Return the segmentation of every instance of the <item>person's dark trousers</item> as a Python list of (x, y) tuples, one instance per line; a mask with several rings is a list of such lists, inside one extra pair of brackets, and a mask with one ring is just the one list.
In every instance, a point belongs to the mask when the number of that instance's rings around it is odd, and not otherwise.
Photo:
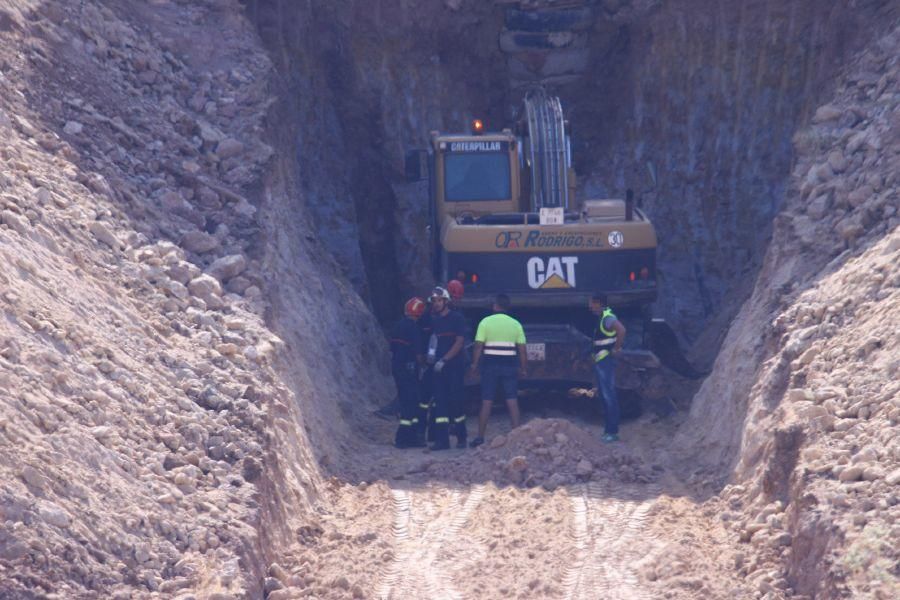
[[(427, 367), (424, 371), (422, 377), (418, 382), (419, 392), (419, 410), (417, 427), (420, 437), (424, 437), (428, 428), (428, 440), (433, 441), (432, 435), (434, 414), (433, 406), (433, 381), (434, 375), (431, 367)], [(431, 409), (431, 415), (428, 414)]]
[(449, 369), (448, 376), (451, 384), (449, 404), (449, 412), (451, 428), (451, 433), (457, 437), (457, 442), (460, 447), (465, 447), (467, 438), (467, 430), (465, 409), (464, 402), (464, 367), (461, 361), (457, 365), (445, 367), (445, 369)]
[(605, 433), (610, 434), (618, 434), (619, 428), (620, 413), (615, 384), (615, 362), (613, 356), (609, 356), (599, 361), (594, 363), (594, 370), (598, 385), (598, 393), (603, 399), (605, 410)]
[(395, 446), (400, 447), (408, 447), (416, 444), (417, 433), (416, 429), (418, 412), (418, 383), (414, 363), (407, 365), (397, 365), (393, 367), (393, 374), (398, 391), (400, 410), (400, 418), (398, 427), (395, 437)]
[(450, 413), (453, 393), (454, 369), (448, 365), (438, 373), (434, 373), (433, 382), (434, 404), (432, 411), (433, 421), (429, 437), (437, 447), (449, 447)]

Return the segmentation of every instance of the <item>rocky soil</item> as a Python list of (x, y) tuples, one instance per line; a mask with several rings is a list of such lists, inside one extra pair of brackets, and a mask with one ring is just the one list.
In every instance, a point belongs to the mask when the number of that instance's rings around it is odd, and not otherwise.
[[(825, 44), (828, 31), (844, 32), (818, 63), (799, 50), (787, 64), (806, 66), (798, 93), (782, 111), (789, 144), (743, 174), (776, 200), (751, 214), (727, 213), (712, 232), (693, 258), (678, 273), (713, 271), (757, 254), (766, 257), (722, 285), (754, 289), (747, 303), (719, 310), (729, 295), (716, 296), (706, 350), (728, 329), (714, 368), (687, 410), (624, 424), (621, 445), (600, 445), (597, 420), (549, 410), (510, 432), (504, 416), (492, 418), (488, 443), (478, 449), (434, 453), (391, 449), (392, 425), (369, 414), (392, 396), (381, 329), (370, 309), (389, 310), (391, 285), (413, 285), (414, 194), (395, 193), (396, 158), (420, 131), (458, 121), (486, 103), (502, 114), (507, 91), (484, 93), (508, 65), (499, 47), (463, 94), (465, 109), (443, 104), (502, 26), (491, 6), (450, 1), (431, 7), (348, 2), (298, 11), (293, 3), (220, 0), (20, 0), (0, 4), (0, 504), (0, 595), (4, 598), (335, 598), (489, 597), (546, 598), (893, 598), (899, 596), (900, 362), (900, 236), (897, 193), (900, 168), (900, 33), (889, 3), (860, 2), (845, 23), (841, 11), (788, 22)], [(649, 41), (671, 5), (606, 1), (596, 32), (633, 30)], [(752, 61), (763, 81), (771, 75), (763, 57), (716, 46), (716, 60)], [(743, 228), (769, 225), (772, 237), (754, 235), (722, 253), (718, 244)], [(681, 379), (656, 381), (659, 394), (685, 409)], [(677, 166), (685, 191), (724, 175), (714, 169), (697, 179)], [(742, 132), (761, 127), (768, 99), (747, 122), (734, 107)], [(370, 191), (397, 209), (390, 220), (363, 199)], [(745, 15), (718, 32), (754, 32), (754, 20)], [(877, 36), (855, 37), (856, 24), (877, 21)], [(754, 48), (748, 33), (736, 47)], [(321, 31), (339, 42), (322, 44)]]
[[(36, 2), (0, 6), (0, 160), (0, 253), (4, 267), (0, 271), (0, 431), (3, 480), (0, 505), (0, 578), (3, 597), (129, 597), (133, 594), (214, 598), (261, 595), (264, 557), (279, 528), (267, 502), (273, 478), (280, 486), (286, 477), (272, 459), (277, 421), (293, 415), (292, 394), (272, 364), (291, 350), (262, 321), (271, 306), (263, 292), (273, 284), (261, 265), (274, 250), (260, 243), (259, 194), (252, 192), (274, 152), (263, 139), (271, 64), (236, 2)], [(330, 324), (366, 318), (353, 302), (314, 317), (319, 327), (305, 329), (306, 340), (320, 346)], [(291, 500), (307, 501), (319, 476), (307, 442), (294, 444), (304, 485)], [(306, 274), (316, 286), (330, 285), (329, 263), (311, 262)], [(292, 421), (293, 439), (308, 435)]]
[(900, 247), (898, 177), (900, 162), (900, 30), (895, 28), (857, 56), (840, 74), (835, 98), (815, 110), (811, 125), (794, 136), (797, 155), (785, 209), (776, 220), (774, 237), (753, 296), (731, 328), (713, 373), (695, 398), (691, 413), (703, 425), (686, 427), (680, 438), (714, 472), (724, 464), (734, 465), (733, 482), (721, 492), (734, 511), (722, 513), (757, 560), (743, 563), (741, 570), (762, 592), (789, 587), (805, 596), (890, 598), (898, 595), (898, 531), (900, 468), (897, 440), (900, 405), (898, 338), (900, 334)]

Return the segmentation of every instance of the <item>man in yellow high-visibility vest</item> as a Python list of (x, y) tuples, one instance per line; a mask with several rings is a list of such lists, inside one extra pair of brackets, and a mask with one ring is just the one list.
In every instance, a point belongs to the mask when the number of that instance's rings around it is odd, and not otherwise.
[(608, 442), (618, 441), (620, 410), (615, 385), (615, 357), (621, 350), (626, 333), (626, 329), (617, 318), (607, 303), (607, 296), (601, 292), (593, 295), (590, 304), (590, 310), (599, 317), (594, 333), (593, 340), (592, 356), (594, 363), (594, 370), (598, 384), (598, 395), (603, 398), (605, 408), (603, 441)]
[(482, 403), (479, 418), (478, 436), (472, 440), (470, 447), (476, 447), (484, 442), (484, 436), (493, 401), (498, 387), (502, 389), (509, 412), (513, 428), (519, 427), (520, 415), (517, 399), (518, 377), (524, 376), (527, 364), (526, 343), (524, 331), (520, 323), (506, 313), (510, 307), (510, 298), (504, 294), (497, 294), (493, 306), (493, 314), (483, 319), (478, 325), (473, 355), (472, 370), (478, 369), (482, 356), (484, 360), (480, 370)]

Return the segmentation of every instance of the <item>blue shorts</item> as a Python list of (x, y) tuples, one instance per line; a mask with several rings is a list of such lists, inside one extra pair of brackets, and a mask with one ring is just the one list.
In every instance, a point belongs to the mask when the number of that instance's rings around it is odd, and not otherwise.
[(518, 367), (512, 366), (482, 365), (480, 373), (481, 379), (481, 396), (483, 401), (494, 401), (498, 386), (503, 390), (503, 400), (517, 399)]

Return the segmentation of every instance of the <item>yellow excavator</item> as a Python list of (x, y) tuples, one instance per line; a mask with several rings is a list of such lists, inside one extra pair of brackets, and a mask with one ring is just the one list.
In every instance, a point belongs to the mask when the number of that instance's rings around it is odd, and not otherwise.
[(538, 87), (525, 95), (521, 115), (515, 127), (490, 132), (476, 119), (469, 133), (431, 133), (429, 150), (406, 153), (406, 174), (409, 181), (428, 179), (430, 194), (430, 253), (435, 280), (443, 283), (456, 278), (464, 283), (465, 295), (457, 305), (473, 326), (489, 312), (495, 294), (503, 292), (511, 298), (514, 314), (523, 324), (528, 342), (529, 381), (590, 384), (593, 380), (588, 348), (596, 319), (587, 308), (594, 292), (604, 292), (629, 331), (620, 363), (624, 368), (637, 371), (659, 367), (661, 358), (672, 368), (685, 376), (697, 375), (679, 352), (676, 336), (663, 320), (650, 318), (649, 307), (657, 299), (656, 234), (652, 223), (628, 190), (624, 199), (576, 199), (570, 139), (560, 100)]

